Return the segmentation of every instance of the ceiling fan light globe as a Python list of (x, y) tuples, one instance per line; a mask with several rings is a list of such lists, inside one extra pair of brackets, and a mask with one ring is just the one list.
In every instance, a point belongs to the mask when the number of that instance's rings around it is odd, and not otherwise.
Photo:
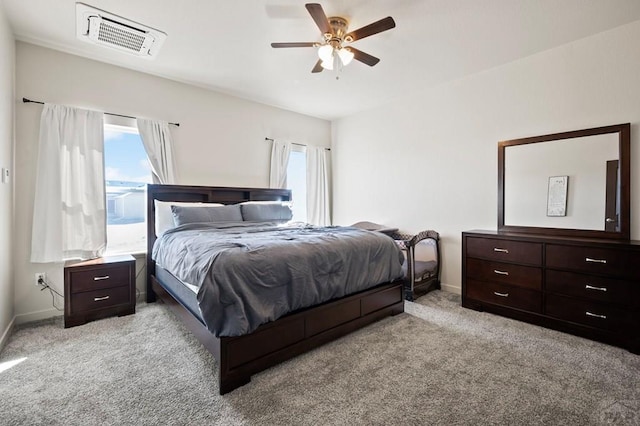
[(327, 44), (320, 47), (319, 47), (318, 51), (318, 55), (321, 60), (326, 63), (332, 63), (333, 61), (333, 56), (334, 50), (332, 46)]
[(354, 53), (349, 50), (345, 48), (341, 48), (341, 49), (337, 51), (337, 53), (343, 65), (344, 66), (348, 65), (353, 59), (354, 57)]
[(328, 60), (330, 61), (322, 61), (321, 64), (322, 68), (326, 69), (327, 70), (332, 70), (334, 69), (334, 65), (333, 60)]

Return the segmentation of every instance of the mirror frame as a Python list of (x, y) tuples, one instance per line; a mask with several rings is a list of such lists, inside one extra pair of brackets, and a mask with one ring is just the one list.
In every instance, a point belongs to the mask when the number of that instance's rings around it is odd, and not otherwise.
[[(630, 123), (614, 125), (524, 138), (502, 141), (498, 142), (498, 232), (504, 232), (535, 234), (540, 234), (554, 236), (630, 240)], [(619, 142), (620, 180), (620, 211), (619, 216), (620, 230), (615, 232), (600, 230), (593, 230), (579, 229), (505, 225), (505, 148), (512, 146), (567, 139), (613, 133), (617, 133)]]

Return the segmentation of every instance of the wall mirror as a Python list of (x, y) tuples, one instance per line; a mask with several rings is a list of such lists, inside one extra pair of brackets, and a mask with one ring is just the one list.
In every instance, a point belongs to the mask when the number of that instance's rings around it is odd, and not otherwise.
[(512, 140), (498, 142), (498, 231), (505, 232), (532, 233), (576, 237), (620, 239), (630, 239), (630, 123)]

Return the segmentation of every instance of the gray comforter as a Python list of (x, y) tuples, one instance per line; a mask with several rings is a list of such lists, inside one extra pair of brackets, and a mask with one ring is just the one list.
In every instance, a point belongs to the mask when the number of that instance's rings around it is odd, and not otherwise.
[(381, 283), (401, 278), (403, 256), (392, 239), (380, 233), (345, 227), (281, 226), (273, 224), (244, 223), (187, 224), (166, 232), (154, 243), (153, 260), (181, 280), (199, 287), (197, 297), (202, 315), (208, 329), (217, 336), (236, 336), (250, 333), (260, 325), (278, 318), (290, 312), (363, 290)]

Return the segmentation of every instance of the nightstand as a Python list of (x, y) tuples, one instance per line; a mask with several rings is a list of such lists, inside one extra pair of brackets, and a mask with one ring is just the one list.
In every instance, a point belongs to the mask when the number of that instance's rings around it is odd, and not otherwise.
[(65, 303), (64, 316), (64, 328), (80, 325), (90, 321), (116, 315), (121, 316), (135, 313), (135, 258), (130, 255), (121, 255), (119, 256), (111, 256), (85, 261), (71, 261), (66, 263), (64, 269), (64, 299)]

